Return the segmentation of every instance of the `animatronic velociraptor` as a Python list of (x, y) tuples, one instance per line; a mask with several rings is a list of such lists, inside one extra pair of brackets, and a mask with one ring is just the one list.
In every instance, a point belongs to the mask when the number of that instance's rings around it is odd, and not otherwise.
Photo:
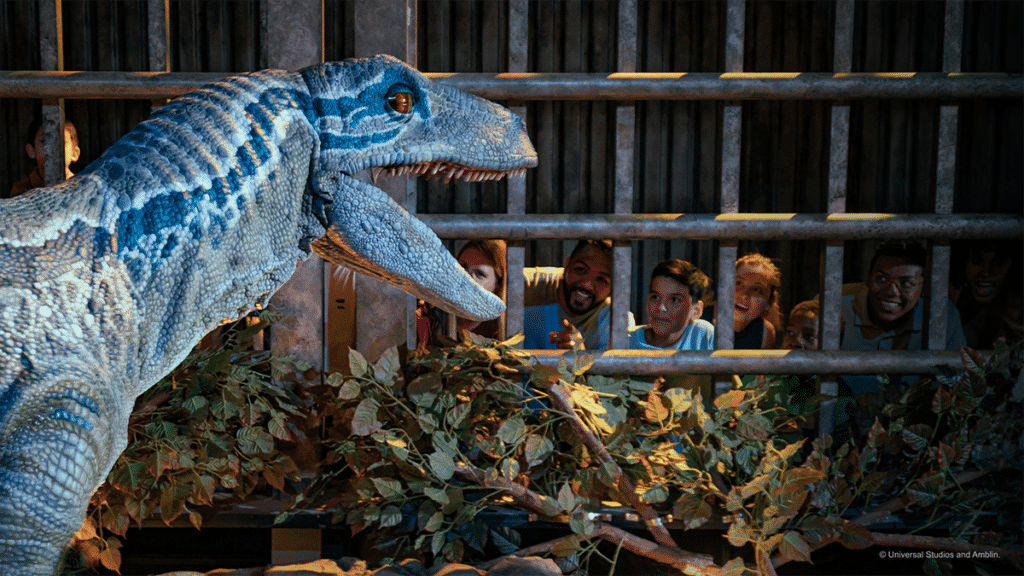
[(214, 83), (163, 106), (69, 182), (0, 203), (0, 572), (6, 576), (52, 574), (67, 543), (82, 523), (88, 501), (126, 445), (127, 426), (134, 399), (180, 363), (202, 336), (226, 319), (234, 319), (265, 303), (313, 249), (327, 259), (381, 279), (460, 316), (486, 320), (502, 313), (504, 304), (469, 278), (435, 235), (377, 188), (354, 176), (367, 169), (479, 181), (521, 172), (538, 161), (521, 119), (503, 107), (431, 81), (391, 56), (316, 65), (296, 72), (260, 71)]

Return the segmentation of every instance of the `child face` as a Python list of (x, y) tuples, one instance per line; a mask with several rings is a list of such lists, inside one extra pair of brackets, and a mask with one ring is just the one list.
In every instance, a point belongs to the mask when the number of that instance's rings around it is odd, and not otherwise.
[(677, 341), (682, 335), (688, 325), (700, 316), (703, 306), (701, 302), (693, 303), (688, 287), (672, 278), (657, 276), (652, 281), (646, 307), (647, 316), (651, 329), (656, 337), (656, 342), (651, 342), (652, 345), (668, 345)]
[(734, 323), (734, 331), (744, 330), (752, 321), (762, 316), (770, 305), (773, 294), (769, 276), (763, 270), (742, 266), (736, 272)]
[[(44, 148), (44, 136), (43, 129), (41, 126), (37, 131), (36, 136), (32, 145), (25, 144), (26, 153), (30, 158), (35, 160), (40, 171), (44, 170), (45, 159)], [(73, 143), (73, 138), (70, 127), (66, 125), (64, 137), (65, 153), (65, 165), (66, 169), (80, 157), (80, 148)]]
[(483, 254), (480, 250), (471, 247), (464, 250), (458, 258), (458, 262), (477, 283), (490, 292), (495, 293), (498, 285), (498, 278), (494, 267), (494, 263)]
[(816, 315), (810, 312), (799, 312), (795, 314), (791, 314), (786, 327), (786, 331), (783, 337), (781, 349), (818, 350), (818, 319)]

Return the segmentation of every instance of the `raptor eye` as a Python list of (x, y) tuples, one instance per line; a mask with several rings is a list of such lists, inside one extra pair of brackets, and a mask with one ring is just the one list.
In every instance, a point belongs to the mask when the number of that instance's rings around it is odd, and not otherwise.
[(407, 114), (412, 111), (413, 103), (413, 99), (412, 94), (405, 92), (398, 92), (388, 97), (388, 105), (395, 111), (401, 114)]

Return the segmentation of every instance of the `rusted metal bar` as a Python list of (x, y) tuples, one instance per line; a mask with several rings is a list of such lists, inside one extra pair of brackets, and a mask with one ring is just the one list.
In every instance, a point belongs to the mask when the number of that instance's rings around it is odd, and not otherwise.
[[(819, 316), (819, 350), (838, 350), (840, 343), (842, 292), (845, 244), (841, 240), (827, 240), (822, 256), (819, 292), (821, 296)], [(848, 101), (839, 101), (832, 104), (831, 117), (828, 210), (831, 214), (846, 212), (847, 184), (849, 161), (849, 130), (850, 105)], [(848, 73), (852, 71), (854, 14), (855, 8), (853, 0), (840, 0), (833, 4), (835, 10), (833, 68), (833, 73)], [(828, 400), (822, 403), (818, 421), (819, 434), (832, 434), (834, 427), (834, 400)], [(834, 376), (825, 376), (818, 379), (819, 392), (828, 396), (836, 396), (838, 389), (838, 382)]]
[[(41, 112), (42, 118), (45, 184), (50, 187), (64, 182), (66, 178), (65, 150), (65, 103), (61, 96), (44, 99)], [(39, 48), (41, 66), (52, 73), (59, 73), (64, 70), (62, 0), (45, 0), (39, 3), (39, 19), (40, 23)]]
[[(844, 100), (876, 98), (883, 99), (1017, 99), (1024, 91), (1024, 75), (996, 73), (801, 73), (511, 73), (427, 73), (435, 80), (490, 99), (523, 101), (542, 100)], [(147, 99), (175, 97), (227, 76), (222, 73), (98, 72), (0, 71), (0, 97), (23, 98), (88, 98)]]
[(1024, 215), (975, 213), (967, 214), (773, 214), (734, 213), (730, 214), (554, 214), (507, 215), (493, 214), (421, 214), (417, 216), (443, 238), (503, 238), (514, 241), (544, 238), (571, 240), (582, 238), (607, 238), (623, 241), (660, 239), (721, 240), (804, 240), (825, 238), (852, 240), (875, 239), (921, 239), (934, 238), (965, 239), (969, 238), (990, 239), (1024, 238)]
[[(508, 72), (513, 73), (525, 73), (528, 65), (529, 31), (529, 3), (525, 0), (512, 0), (509, 4), (509, 35)], [(507, 307), (504, 317), (504, 337), (524, 331), (524, 286), (522, 282), (513, 282), (505, 281), (505, 299)], [(506, 213), (522, 218), (526, 211), (526, 176), (515, 176), (508, 179), (506, 193)], [(508, 243), (506, 258), (506, 279), (522, 278), (525, 265), (525, 246), (521, 243), (516, 244)], [(512, 111), (526, 121), (528, 110), (526, 106), (513, 106)]]
[[(953, 212), (956, 167), (957, 161), (958, 105), (941, 105), (940, 114), (938, 149), (936, 155), (934, 205), (935, 213), (948, 214)], [(963, 15), (964, 7), (962, 2), (947, 2), (944, 28), (943, 71), (947, 73), (958, 73), (961, 68), (961, 47), (963, 35)], [(949, 280), (951, 252), (948, 240), (938, 239), (931, 247), (930, 259), (929, 290), (932, 296), (946, 293)], [(947, 299), (931, 297), (928, 304), (927, 345), (929, 349), (938, 350), (946, 348), (947, 318), (946, 309), (949, 304)]]
[[(590, 373), (603, 374), (658, 375), (674, 373), (703, 374), (795, 374), (799, 375), (830, 374), (895, 374), (936, 373), (936, 366), (951, 367), (962, 367), (958, 351), (848, 351), (736, 350), (694, 351), (608, 350), (598, 353)], [(564, 354), (574, 355), (572, 351), (530, 350), (541, 365), (557, 368), (559, 357)]]
[[(634, 187), (633, 176), (634, 158), (635, 102), (620, 102), (616, 110), (614, 213), (627, 214), (633, 211)], [(610, 348), (628, 348), (628, 315), (631, 301), (632, 247), (628, 242), (614, 244), (613, 253), (613, 283), (610, 334)], [(622, 0), (619, 4), (618, 31), (618, 52), (617, 71), (630, 74), (636, 70), (637, 38), (637, 4), (635, 0)]]

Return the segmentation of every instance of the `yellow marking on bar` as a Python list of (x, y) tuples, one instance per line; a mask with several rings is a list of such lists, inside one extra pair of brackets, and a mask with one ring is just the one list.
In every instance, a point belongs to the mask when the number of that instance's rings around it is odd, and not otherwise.
[(722, 79), (795, 79), (802, 73), (798, 72), (781, 72), (759, 73), (737, 73), (724, 73), (719, 76)]
[(710, 356), (715, 357), (736, 358), (749, 357), (781, 358), (791, 352), (791, 350), (776, 350), (716, 350)]
[(622, 80), (635, 79), (678, 79), (688, 74), (684, 72), (636, 73), (631, 73), (619, 72), (617, 73), (612, 73), (607, 76), (608, 79), (618, 79)]
[(891, 219), (895, 217), (895, 215), (890, 213), (835, 213), (827, 215), (827, 221), (854, 221), (877, 220)]
[(779, 221), (792, 219), (798, 214), (794, 213), (724, 213), (716, 216), (715, 219), (722, 221)]
[(542, 76), (538, 73), (513, 73), (500, 73), (495, 75), (495, 78), (510, 79), (527, 79)]

